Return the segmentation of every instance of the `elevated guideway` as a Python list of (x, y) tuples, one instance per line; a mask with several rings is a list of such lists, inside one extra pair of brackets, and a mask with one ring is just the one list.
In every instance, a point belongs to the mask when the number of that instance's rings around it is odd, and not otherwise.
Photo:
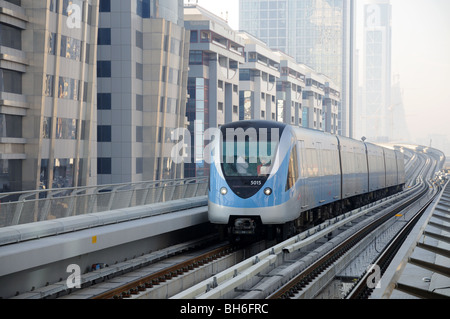
[[(42, 286), (42, 296), (52, 289), (64, 289), (65, 281), (70, 275), (67, 269), (71, 265), (78, 265), (82, 273), (89, 272), (94, 264), (114, 264), (179, 243), (186, 242), (210, 231), (207, 215), (207, 178), (158, 182), (110, 185), (59, 190), (28, 192), (21, 194), (8, 194), (9, 197), (14, 196), (19, 200), (1, 203), (2, 226), (0, 230), (0, 298), (7, 298), (32, 292)], [(54, 283), (59, 287), (50, 287)]]

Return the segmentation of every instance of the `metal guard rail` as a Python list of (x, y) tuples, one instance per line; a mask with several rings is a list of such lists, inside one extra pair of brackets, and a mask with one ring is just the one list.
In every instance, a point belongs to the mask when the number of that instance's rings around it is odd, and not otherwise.
[(74, 216), (158, 203), (180, 199), (207, 195), (208, 187), (208, 177), (193, 178), (144, 182), (103, 185), (58, 189), (40, 190), (0, 194), (0, 227), (4, 227)]

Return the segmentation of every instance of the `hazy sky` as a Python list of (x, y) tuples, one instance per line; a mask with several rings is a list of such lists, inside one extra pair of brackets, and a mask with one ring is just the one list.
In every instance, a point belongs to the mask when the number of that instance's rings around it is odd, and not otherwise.
[[(408, 126), (412, 139), (411, 143), (417, 142), (417, 140), (426, 139), (429, 134), (442, 134), (447, 136), (450, 143), (450, 0), (391, 0), (393, 11), (392, 27), (393, 35), (393, 55), (392, 68), (393, 76), (398, 75), (404, 92), (403, 97)], [(198, 4), (216, 14), (220, 16), (228, 11), (228, 18), (230, 26), (237, 30), (239, 26), (239, 0), (228, 0), (224, 1), (210, 0), (198, 0)], [(194, 4), (196, 0), (189, 0)]]

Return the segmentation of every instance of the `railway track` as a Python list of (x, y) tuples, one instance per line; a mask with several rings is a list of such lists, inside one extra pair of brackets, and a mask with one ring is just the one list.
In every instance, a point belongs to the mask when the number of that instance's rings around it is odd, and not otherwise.
[[(357, 281), (346, 295), (345, 298), (350, 299), (361, 299), (368, 298), (375, 287), (377, 283), (375, 281), (381, 277), (410, 231), (437, 194), (438, 190), (429, 183), (425, 182), (421, 182), (417, 187), (421, 190), (411, 196), (398, 207), (394, 207), (385, 213), (380, 217), (374, 220), (337, 245), (326, 254), (286, 283), (269, 296), (270, 299), (314, 298), (326, 285), (330, 283), (337, 273), (346, 267), (350, 262), (356, 256), (364, 249), (358, 247), (365, 247), (377, 236), (376, 232), (380, 233), (379, 228), (389, 220), (396, 216), (406, 216), (407, 212), (412, 209), (416, 202), (423, 198), (427, 198), (426, 204), (419, 207), (409, 215), (412, 215), (401, 229), (395, 231), (396, 235), (382, 251), (378, 258), (371, 263), (371, 267), (357, 279)], [(430, 177), (433, 171), (434, 167), (432, 163), (428, 161), (421, 171), (419, 175), (426, 179)]]
[[(378, 218), (345, 240), (290, 281), (270, 296), (269, 299), (284, 299), (303, 298), (306, 296), (310, 298), (318, 294), (323, 286), (321, 279), (327, 282), (331, 278), (326, 275), (330, 273), (334, 276), (338, 267), (334, 267), (341, 261), (342, 265), (346, 265), (351, 258), (344, 259), (347, 256), (355, 256), (349, 253), (358, 246), (360, 242), (369, 237), (371, 233), (375, 231), (388, 220), (397, 215), (399, 211), (406, 209), (424, 195), (428, 192), (425, 188), (425, 191), (410, 199), (398, 207)], [(415, 221), (419, 218), (422, 212), (425, 211), (432, 199), (407, 223), (407, 224), (385, 252), (381, 256), (378, 261), (373, 264), (380, 267), (382, 271), (380, 275), (382, 275), (384, 269), (388, 266), (391, 259), (413, 226)], [(358, 281), (358, 288), (353, 292), (349, 294), (347, 298), (364, 298), (369, 296), (371, 289), (375, 288), (376, 284), (371, 286), (373, 272), (366, 272), (362, 278)], [(314, 283), (317, 283), (318, 287), (314, 287)], [(309, 289), (313, 291), (303, 291)]]
[(244, 247), (226, 242), (219, 242), (212, 236), (175, 246), (124, 262), (129, 265), (126, 270), (122, 265), (111, 265), (84, 275), (81, 289), (77, 289), (63, 296), (57, 296), (61, 299), (162, 299), (168, 298), (184, 289), (221, 271), (247, 258), (251, 255), (261, 250), (267, 243), (260, 242)]
[(123, 285), (101, 294), (93, 297), (92, 299), (119, 299), (128, 298), (135, 296), (147, 290), (183, 275), (198, 268), (230, 254), (236, 250), (236, 247), (227, 244), (200, 254), (194, 257), (184, 260), (173, 265), (151, 273), (140, 278), (127, 283)]
[[(357, 282), (350, 292), (349, 291), (345, 297), (345, 299), (368, 299), (375, 288), (377, 284), (372, 278), (375, 275), (380, 278), (382, 277), (385, 271), (407, 237), (412, 229), (437, 195), (437, 193), (428, 200), (426, 204), (422, 207), (419, 210), (406, 224), (379, 256), (377, 260), (373, 262), (373, 267), (371, 267), (372, 271), (366, 272)], [(380, 272), (377, 274), (374, 272)]]

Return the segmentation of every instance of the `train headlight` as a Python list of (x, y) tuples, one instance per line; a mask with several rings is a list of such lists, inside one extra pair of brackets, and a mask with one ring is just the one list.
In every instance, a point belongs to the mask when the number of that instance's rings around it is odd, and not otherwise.
[(271, 188), (267, 188), (264, 190), (264, 194), (268, 196), (270, 196), (272, 193), (272, 189)]
[(220, 189), (220, 193), (223, 195), (226, 195), (228, 191), (227, 188), (223, 187)]

